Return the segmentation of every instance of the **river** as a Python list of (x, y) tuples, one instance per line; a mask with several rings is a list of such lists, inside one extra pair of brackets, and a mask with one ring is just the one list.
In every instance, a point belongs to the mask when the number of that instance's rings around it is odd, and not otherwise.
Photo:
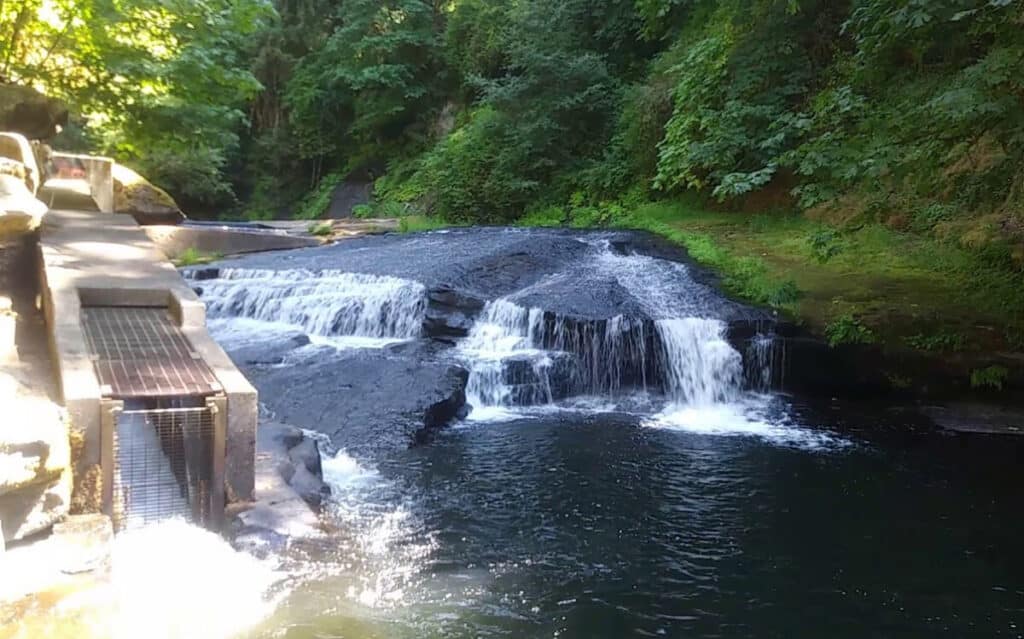
[(329, 247), (241, 258), (189, 273), (209, 308), (212, 330), (260, 390), (265, 415), (323, 434), (325, 479), (333, 491), (323, 512), (333, 531), (324, 539), (296, 544), (280, 558), (291, 577), (276, 611), (250, 631), (252, 637), (858, 637), (1021, 637), (1024, 633), (1024, 557), (1019, 538), (1024, 523), (1018, 486), (1024, 447), (1018, 440), (950, 435), (938, 431), (910, 406), (848, 403), (787, 393), (772, 314), (734, 304), (717, 293), (712, 279), (675, 252), (644, 235), (474, 229), (354, 240)]

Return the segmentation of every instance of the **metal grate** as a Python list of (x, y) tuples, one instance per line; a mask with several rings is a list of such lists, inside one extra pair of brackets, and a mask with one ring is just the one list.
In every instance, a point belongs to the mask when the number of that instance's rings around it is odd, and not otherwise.
[(112, 466), (107, 472), (111, 483), (110, 500), (107, 511), (113, 518), (116, 529), (135, 528), (173, 517), (183, 517), (201, 525), (211, 526), (219, 516), (218, 508), (222, 509), (223, 493), (216, 492), (218, 469), (215, 464), (217, 443), (215, 409), (205, 406), (184, 408), (165, 407), (141, 410), (113, 410), (113, 429), (109, 437)]
[(82, 309), (82, 323), (95, 368), (105, 396), (114, 398), (165, 397), (191, 395), (207, 395), (221, 391), (221, 387), (213, 373), (197, 353), (193, 352), (185, 336), (173, 322), (167, 308), (125, 307), (87, 307)]

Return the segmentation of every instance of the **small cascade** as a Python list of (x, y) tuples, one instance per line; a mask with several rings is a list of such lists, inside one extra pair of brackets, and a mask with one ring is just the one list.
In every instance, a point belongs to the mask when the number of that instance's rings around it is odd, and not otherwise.
[(775, 335), (762, 333), (759, 332), (750, 339), (745, 350), (745, 380), (749, 388), (759, 392), (769, 392), (780, 380), (775, 379), (777, 370), (785, 370), (784, 361), (778, 361), (784, 358), (784, 351)]
[(506, 299), (489, 302), (460, 349), (471, 363), (466, 396), (475, 407), (500, 407), (545, 404), (570, 395), (614, 395), (625, 389), (647, 391), (649, 386), (659, 386), (673, 403), (708, 404), (730, 400), (739, 390), (743, 377), (743, 360), (726, 339), (726, 324), (716, 319), (691, 318), (644, 321), (617, 316), (609, 319), (589, 321), (546, 315), (539, 309), (526, 309)]
[(695, 318), (658, 320), (656, 324), (661, 346), (661, 373), (666, 394), (674, 403), (699, 406), (704, 406), (732, 400), (739, 391), (743, 376), (743, 365), (741, 356), (726, 339), (726, 325), (718, 320)]
[(201, 284), (202, 296), (211, 318), (238, 317), (290, 325), (316, 336), (356, 336), (376, 338), (413, 338), (420, 334), (427, 303), (425, 286), (417, 282), (391, 277), (338, 271), (236, 269), (226, 268), (218, 270), (216, 279), (203, 280)]
[(549, 373), (553, 358), (534, 346), (541, 338), (544, 328), (544, 314), (538, 309), (526, 309), (504, 299), (488, 302), (460, 349), (473, 360), (466, 391), (470, 403), (476, 406), (506, 406), (549, 402), (553, 400)]
[(142, 413), (130, 413), (117, 420), (118, 462), (115, 466), (115, 502), (125, 509), (118, 514), (123, 528), (137, 528), (156, 521), (167, 515), (184, 517), (190, 513), (189, 501), (178, 480), (170, 459), (164, 451), (158, 430), (148, 422)]

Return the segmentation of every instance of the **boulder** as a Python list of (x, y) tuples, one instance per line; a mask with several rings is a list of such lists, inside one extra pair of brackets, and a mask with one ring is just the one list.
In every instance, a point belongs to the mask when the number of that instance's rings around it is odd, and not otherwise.
[(17, 132), (30, 139), (48, 139), (54, 137), (62, 127), (66, 127), (68, 122), (68, 110), (66, 105), (59, 100), (48, 97), (29, 87), (6, 83), (0, 83), (0, 130)]
[(425, 440), (435, 431), (465, 414), (467, 370), (451, 363), (425, 361), (424, 353), (412, 346), (399, 350), (322, 352), (299, 366), (264, 368), (243, 367), (243, 371), (260, 390), (261, 401), (276, 419), (327, 435), (337, 449), (344, 448), (354, 455), (405, 448)]
[(34, 398), (18, 397), (5, 400), (17, 415), (0, 435), (0, 495), (34, 484), (56, 479), (70, 466), (70, 448), (67, 428), (61, 410), (50, 401)]
[(42, 178), (36, 152), (31, 143), (22, 135), (9, 132), (0, 132), (0, 174), (11, 175), (24, 180), (29, 191), (34, 195), (42, 184)]
[(27, 233), (36, 229), (47, 210), (47, 206), (33, 196), (27, 187), (25, 180), (11, 175), (0, 174), (0, 240), (6, 239)]
[(61, 520), (68, 514), (71, 498), (72, 481), (70, 471), (65, 471), (55, 479), (34, 484), (0, 495), (0, 519), (3, 523), (3, 533), (6, 541), (20, 540), (28, 536), (45, 530)]
[(153, 184), (133, 170), (115, 163), (112, 170), (114, 193), (114, 209), (116, 213), (131, 214), (139, 224), (168, 224), (173, 225), (180, 224), (185, 218), (179, 206), (167, 192)]

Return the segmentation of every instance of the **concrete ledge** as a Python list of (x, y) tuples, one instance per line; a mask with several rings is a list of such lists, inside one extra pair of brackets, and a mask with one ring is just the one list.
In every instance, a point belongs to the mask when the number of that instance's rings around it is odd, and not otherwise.
[(318, 246), (320, 242), (313, 238), (299, 237), (281, 232), (267, 231), (254, 231), (224, 227), (202, 227), (155, 225), (143, 227), (146, 234), (164, 254), (173, 259), (191, 248), (202, 254), (212, 254), (227, 255)]

